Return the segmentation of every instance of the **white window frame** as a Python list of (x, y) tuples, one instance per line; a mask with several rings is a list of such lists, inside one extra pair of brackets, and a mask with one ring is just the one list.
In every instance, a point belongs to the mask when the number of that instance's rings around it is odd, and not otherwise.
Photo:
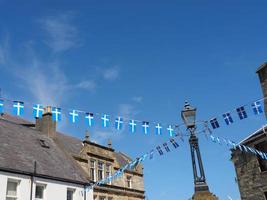
[[(93, 169), (94, 175), (93, 173), (94, 178), (93, 176), (93, 181), (96, 181), (97, 180), (96, 173), (96, 160), (90, 159), (89, 163), (90, 161), (89, 166), (90, 170), (89, 174), (90, 172), (90, 178), (92, 178), (91, 175), (91, 169)], [(94, 162), (94, 166), (92, 168), (91, 163), (92, 162)]]
[[(18, 199), (19, 193), (19, 185), (21, 180), (17, 179), (8, 178), (7, 180), (6, 193), (6, 198), (13, 198)], [(8, 188), (8, 182), (12, 182), (17, 184), (16, 191), (16, 196), (9, 195), (7, 194)]]
[[(72, 195), (72, 200), (74, 200), (76, 189), (72, 188), (67, 188), (67, 191), (66, 191), (68, 194), (68, 191), (74, 192), (72, 193), (73, 197)], [(67, 200), (67, 198), (65, 199)]]
[[(46, 186), (48, 185), (41, 183), (37, 183), (39, 182), (35, 183), (35, 190), (34, 199), (37, 200), (45, 200), (45, 194)], [(40, 186), (44, 188), (43, 193), (43, 198), (36, 198), (36, 187), (39, 186)]]

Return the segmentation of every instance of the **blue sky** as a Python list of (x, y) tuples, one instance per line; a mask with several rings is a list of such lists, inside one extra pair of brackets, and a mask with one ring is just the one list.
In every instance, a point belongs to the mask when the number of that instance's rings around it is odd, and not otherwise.
[[(0, 63), (1, 75), (0, 84), (3, 96), (28, 102), (48, 104), (65, 108), (117, 115), (143, 120), (159, 122), (167, 124), (181, 124), (180, 112), (186, 99), (199, 109), (197, 114), (198, 120), (205, 120), (233, 109), (238, 106), (262, 97), (260, 85), (255, 70), (266, 60), (267, 26), (266, 7), (267, 3), (263, 1), (201, 1), (128, 1), (117, 0), (109, 1), (96, 0), (82, 1), (30, 1), (26, 2), (0, 0)], [(193, 178), (188, 143), (181, 143), (180, 148), (153, 160), (145, 162), (145, 189), (149, 200), (186, 200), (193, 194)], [(230, 160), (230, 153), (227, 148), (210, 142), (201, 135), (200, 145), (208, 183), (211, 191), (223, 200), (229, 195), (235, 200), (240, 198), (233, 165)], [(117, 133), (114, 128), (106, 129), (97, 126), (90, 131), (92, 140), (106, 145), (108, 137), (112, 139), (114, 148), (120, 151), (126, 152), (134, 158), (169, 139), (166, 130), (163, 136), (156, 136), (152, 133), (148, 136), (143, 135), (140, 129), (135, 135), (128, 133), (127, 129)], [(266, 123), (264, 116), (251, 117), (244, 122), (236, 120), (232, 126), (225, 126), (213, 132), (220, 136), (239, 141)], [(59, 130), (83, 139), (86, 127), (82, 121), (77, 124), (71, 124), (65, 119), (59, 125)], [(25, 116), (31, 112), (29, 107)]]

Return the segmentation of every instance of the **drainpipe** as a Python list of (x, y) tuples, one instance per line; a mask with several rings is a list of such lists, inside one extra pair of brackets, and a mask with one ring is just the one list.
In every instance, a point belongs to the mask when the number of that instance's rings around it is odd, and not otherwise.
[(30, 200), (32, 200), (33, 196), (32, 198), (33, 194), (33, 188), (34, 176), (36, 173), (37, 163), (38, 162), (34, 161), (34, 172), (32, 176), (31, 174), (31, 183), (30, 196)]
[(86, 185), (84, 185), (84, 200), (86, 200)]

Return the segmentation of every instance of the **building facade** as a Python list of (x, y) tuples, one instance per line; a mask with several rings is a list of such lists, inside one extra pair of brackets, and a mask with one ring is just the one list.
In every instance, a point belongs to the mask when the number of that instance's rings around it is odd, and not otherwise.
[[(267, 160), (264, 160), (259, 156), (254, 155), (243, 152), (237, 149), (232, 149), (232, 160), (234, 164), (236, 172), (241, 198), (243, 200), (267, 200)], [(267, 152), (267, 124), (249, 136), (239, 143), (245, 145), (255, 148), (260, 151)], [(260, 82), (263, 94), (265, 98), (267, 97), (267, 63), (264, 63), (258, 68), (257, 73), (259, 77)], [(265, 115), (267, 116), (267, 99), (264, 98)]]
[[(260, 156), (255, 156), (257, 155), (247, 153), (236, 149), (237, 150), (232, 150), (232, 160), (234, 164), (236, 172), (238, 185), (239, 187), (241, 198), (243, 200), (267, 200), (267, 160), (263, 160)], [(240, 144), (242, 144), (256, 149), (260, 151), (267, 152), (267, 126), (265, 126), (249, 136), (249, 137), (243, 140)]]
[(138, 165), (132, 170), (126, 170), (122, 177), (110, 183), (95, 187), (89, 190), (87, 188), (92, 184), (111, 175), (117, 170), (129, 163), (132, 159), (123, 153), (114, 150), (110, 141), (108, 146), (103, 146), (90, 141), (89, 132), (83, 141), (81, 140), (56, 131), (56, 122), (53, 121), (50, 108), (49, 106), (43, 116), (34, 123), (29, 122), (19, 118), (5, 114), (0, 117), (0, 140), (2, 144), (0, 151), (0, 199), (13, 200), (46, 200), (50, 199), (65, 200), (141, 200), (145, 199), (143, 175), (143, 169), (142, 165)]

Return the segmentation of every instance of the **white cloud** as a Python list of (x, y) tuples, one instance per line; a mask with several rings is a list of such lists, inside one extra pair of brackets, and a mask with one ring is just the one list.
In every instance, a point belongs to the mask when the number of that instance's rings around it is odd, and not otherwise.
[(36, 60), (28, 67), (24, 67), (22, 73), (17, 74), (24, 83), (24, 87), (31, 92), (36, 102), (46, 105), (51, 105), (56, 106), (60, 105), (63, 99), (67, 97), (67, 91), (69, 88), (66, 77), (59, 67), (59, 63), (44, 63)]
[(136, 96), (132, 98), (133, 101), (137, 103), (141, 103), (143, 101), (143, 97), (141, 96)]
[(119, 69), (116, 65), (115, 67), (109, 68), (104, 70), (103, 72), (103, 76), (105, 80), (111, 81), (116, 80), (119, 76)]
[(44, 42), (55, 52), (61, 52), (80, 45), (80, 43), (78, 35), (78, 30), (74, 24), (72, 24), (73, 14), (71, 13), (66, 13), (60, 15), (54, 16), (50, 16), (40, 20), (42, 27), (46, 32), (47, 34), (47, 38)]
[(82, 81), (76, 85), (76, 88), (85, 89), (91, 91), (95, 90), (97, 86), (96, 82), (92, 80), (85, 80), (87, 81)]

